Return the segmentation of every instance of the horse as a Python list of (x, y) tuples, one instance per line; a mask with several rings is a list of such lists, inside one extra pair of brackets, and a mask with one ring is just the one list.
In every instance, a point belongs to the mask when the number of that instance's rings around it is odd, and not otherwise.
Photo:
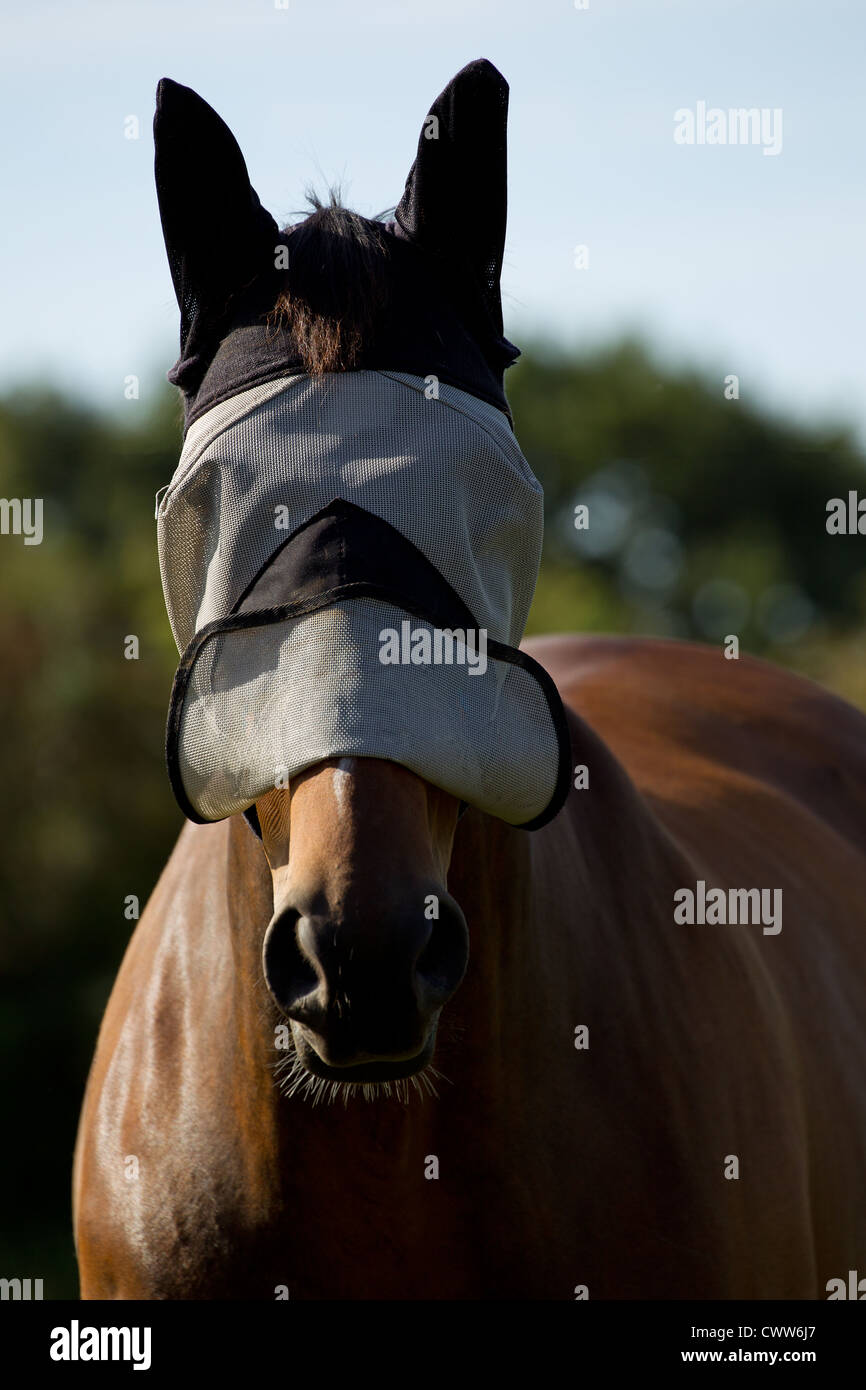
[[(866, 1259), (866, 799), (866, 718), (813, 683), (747, 656), (670, 640), (560, 636), (523, 641), (521, 651), (561, 698), (569, 779), (534, 827), (474, 803), (474, 788), (438, 784), (403, 757), (333, 748), (230, 814), (190, 816), (133, 934), (104, 1016), (83, 1105), (72, 1178), (76, 1243), (83, 1299), (816, 1299)], [(447, 263), (454, 318), (424, 344), (404, 322), (389, 347), (381, 321), (393, 262), (382, 272), (380, 232), (336, 208), (318, 209), (292, 233), (315, 290), (283, 304), (294, 356), (275, 360), (273, 281), (250, 287), (249, 228), (262, 213), (226, 127), (188, 90), (161, 83), (164, 146), (190, 179), (189, 140), (196, 142), (190, 206), (209, 185), (203, 135), (243, 195), (220, 250), (247, 299), (226, 295), (214, 259), (197, 273), (178, 251), (194, 222), (162, 208), (184, 321), (178, 377), (189, 417), (205, 420), (235, 394), (300, 368), (330, 384), (387, 367), (413, 374), (444, 341), (435, 375), (506, 416), (499, 385), (510, 347), (486, 292), (498, 279), (505, 183), (492, 134), (504, 128), (507, 86), (483, 60), (462, 71), (432, 107), (439, 139), (422, 138), (401, 208), (411, 231), (461, 140), (476, 139), (490, 185), (463, 259), (494, 270), (485, 277)], [(331, 531), (314, 529), (307, 559), (319, 564)]]

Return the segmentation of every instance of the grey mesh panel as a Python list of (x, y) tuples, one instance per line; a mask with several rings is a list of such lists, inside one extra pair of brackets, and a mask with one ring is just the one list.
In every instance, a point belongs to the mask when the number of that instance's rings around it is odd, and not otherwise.
[[(170, 621), (180, 651), (205, 623), (228, 614), (267, 559), (292, 530), (338, 495), (394, 524), (438, 568), (493, 638), (517, 646), (523, 633), (534, 590), (543, 534), (543, 496), (504, 417), (498, 410), (457, 389), (440, 383), (438, 400), (425, 398), (423, 378), (366, 371), (314, 377), (301, 376), (251, 389), (214, 408), (189, 430), (177, 472), (159, 507), (160, 564)], [(275, 507), (288, 507), (288, 529), (275, 530)]]
[[(158, 508), (158, 540), (165, 599), (175, 639), (182, 653), (206, 624), (228, 618), (292, 532), (339, 497), (379, 517), (413, 543), (448, 582), (490, 639), (513, 649), (521, 640), (534, 589), (542, 544), (543, 494), (500, 410), (441, 382), (437, 398), (428, 398), (425, 379), (398, 373), (362, 371), (314, 377), (296, 376), (252, 388), (211, 409), (189, 429), (177, 471)], [(517, 825), (543, 815), (563, 780), (566, 758), (544, 690), (534, 674), (490, 654), (484, 676), (463, 665), (384, 665), (379, 659), (381, 631), (407, 619), (398, 596), (345, 598), (304, 616), (208, 636), (192, 659), (183, 704), (173, 708), (169, 766), (182, 782), (181, 803), (207, 821), (245, 809), (276, 783), (327, 757), (366, 756), (394, 760), (457, 797)]]
[[(471, 803), (513, 824), (527, 823), (545, 809), (554, 792), (558, 761), (551, 757), (551, 717), (540, 685), (520, 667), (489, 660), (485, 674), (469, 674), (468, 666), (381, 665), (379, 634), (385, 627), (399, 630), (406, 611), (373, 599), (349, 600), (290, 621), (214, 635), (205, 640), (196, 659), (186, 695), (179, 742), (180, 770), (188, 797), (203, 819), (218, 819), (245, 808), (290, 775), (329, 756), (372, 756), (396, 761), (432, 783)], [(430, 626), (413, 619), (413, 629)]]

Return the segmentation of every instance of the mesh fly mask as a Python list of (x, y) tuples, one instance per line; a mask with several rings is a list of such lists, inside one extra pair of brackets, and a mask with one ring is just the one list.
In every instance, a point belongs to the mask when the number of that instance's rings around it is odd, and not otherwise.
[[(249, 304), (277, 297), (270, 271), (275, 249), (292, 242), (261, 209), (230, 131), (195, 94), (166, 81), (160, 83), (155, 131), (161, 212), (182, 315), (181, 359), (172, 376), (184, 389), (187, 429), (179, 466), (158, 507), (158, 545), (166, 605), (181, 658), (171, 694), (166, 754), (175, 795), (189, 819), (212, 822), (253, 807), (258, 798), (322, 759), (346, 756), (388, 758), (481, 810), (528, 829), (544, 823), (561, 807), (569, 782), (570, 748), (561, 702), (547, 672), (518, 649), (536, 582), (543, 530), (542, 492), (515, 440), (501, 384), (504, 361), (517, 353), (501, 335), (498, 281), (504, 223), (504, 124), (508, 89), (490, 64), (478, 63), (459, 73), (433, 107), (443, 117), (432, 168), (423, 133), (406, 192), (388, 231), (418, 283), (428, 262), (440, 282), (445, 272), (421, 209), (424, 195), (433, 200), (440, 160), (466, 125), (502, 124), (502, 227), (480, 243), (487, 283), (470, 256), (451, 280), (464, 306), (418, 297), (391, 349), (381, 342), (352, 370), (311, 376), (300, 368), (297, 344), (276, 338)], [(221, 259), (197, 264), (195, 243), (183, 244), (195, 217), (179, 168), (193, 134), (199, 150), (205, 137), (235, 177), (246, 216), (232, 215), (232, 235)], [(233, 263), (243, 291), (215, 287)], [(449, 315), (461, 330), (447, 336)]]

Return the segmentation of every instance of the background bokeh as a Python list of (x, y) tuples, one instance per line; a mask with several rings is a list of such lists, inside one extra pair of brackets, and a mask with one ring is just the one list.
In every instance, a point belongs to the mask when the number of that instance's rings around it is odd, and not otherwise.
[[(163, 72), (197, 87), (238, 130), (262, 199), (284, 220), (300, 205), (304, 180), (343, 179), (348, 202), (369, 214), (397, 201), (426, 106), (460, 65), (484, 52), (512, 82), (510, 228), (504, 277), (506, 329), (524, 351), (506, 380), (521, 446), (546, 490), (547, 543), (529, 631), (635, 632), (717, 643), (735, 631), (743, 649), (803, 672), (866, 709), (864, 537), (826, 534), (827, 500), (866, 490), (866, 416), (862, 396), (862, 188), (855, 177), (863, 87), (854, 68), (865, 16), (846, 4), (628, 3), (458, 5), (265, 5), (86, 2), (73, 7), (44, 3), (4, 15), (0, 100), (5, 188), (15, 215), (3, 221), (3, 332), (0, 347), (0, 497), (44, 498), (44, 541), (37, 547), (0, 535), (0, 1083), (4, 1121), (0, 1165), (0, 1276), (43, 1277), (46, 1298), (76, 1295), (70, 1219), (71, 1160), (77, 1117), (100, 1018), (134, 922), (124, 912), (130, 894), (144, 905), (182, 823), (163, 771), (163, 727), (176, 655), (165, 616), (156, 561), (154, 494), (172, 477), (180, 445), (180, 406), (162, 377), (176, 354), (176, 313), (158, 232), (148, 134), (153, 86)], [(722, 105), (784, 106), (786, 147), (777, 159), (755, 150), (675, 150), (670, 136), (672, 111), (706, 96)], [(140, 112), (141, 140), (123, 138), (128, 113)], [(590, 245), (590, 270), (574, 268), (575, 244)], [(587, 532), (572, 524), (577, 504), (591, 507)], [(727, 374), (740, 375), (740, 399), (725, 398)], [(139, 376), (139, 398), (123, 398), (127, 375)], [(139, 659), (124, 659), (127, 636), (139, 637)]]

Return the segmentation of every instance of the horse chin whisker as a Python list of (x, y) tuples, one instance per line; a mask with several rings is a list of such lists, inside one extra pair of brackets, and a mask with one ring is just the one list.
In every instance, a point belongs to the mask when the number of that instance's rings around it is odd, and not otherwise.
[(314, 1107), (319, 1104), (333, 1104), (342, 1099), (344, 1106), (348, 1106), (350, 1100), (368, 1101), (395, 1100), (407, 1106), (413, 1098), (422, 1101), (429, 1097), (439, 1099), (436, 1082), (448, 1082), (448, 1078), (430, 1063), (413, 1076), (390, 1081), (368, 1082), (355, 1082), (332, 1080), (315, 1076), (303, 1066), (293, 1045), (285, 1049), (284, 1055), (272, 1067), (274, 1083), (285, 1098), (310, 1102)]

